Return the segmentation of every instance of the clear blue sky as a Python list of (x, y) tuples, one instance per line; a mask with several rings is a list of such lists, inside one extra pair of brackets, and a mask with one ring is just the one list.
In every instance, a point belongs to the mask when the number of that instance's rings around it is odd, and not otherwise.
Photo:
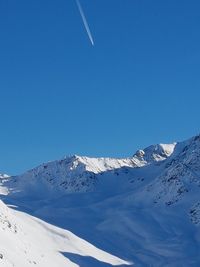
[(0, 5), (0, 91), (1, 108), (0, 117), (1, 126), (0, 133), (0, 172), (17, 174), (42, 162), (59, 158), (68, 154), (76, 154), (94, 156), (128, 156), (133, 154), (135, 150), (149, 145), (153, 143), (168, 142), (185, 139), (200, 132), (199, 116), (200, 111), (200, 0), (170, 0), (166, 1), (156, 0), (80, 0), (86, 14), (95, 42), (94, 48), (89, 42), (74, 0), (36, 0), (32, 1), (22, 0), (1, 0)]

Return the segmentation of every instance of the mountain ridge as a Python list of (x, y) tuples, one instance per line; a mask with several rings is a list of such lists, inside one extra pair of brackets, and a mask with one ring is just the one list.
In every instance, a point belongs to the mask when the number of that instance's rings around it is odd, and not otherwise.
[[(0, 192), (4, 191), (1, 197), (6, 203), (16, 207), (20, 210), (63, 229), (67, 229), (105, 251), (107, 251), (112, 255), (116, 255), (121, 259), (127, 259), (127, 262), (134, 262), (134, 266), (139, 267), (153, 266), (158, 267), (168, 267), (191, 266), (198, 267), (200, 263), (199, 251), (200, 247), (200, 201), (199, 197), (200, 189), (200, 136), (198, 135), (185, 141), (166, 145), (154, 145), (138, 151), (132, 157), (124, 159), (102, 158), (94, 158), (75, 156), (43, 164), (19, 176), (1, 179)], [(75, 258), (75, 262), (80, 266), (84, 266), (82, 260)], [(92, 266), (87, 262), (86, 267)], [(95, 267), (99, 265), (91, 264)], [(101, 266), (110, 266), (105, 264)]]

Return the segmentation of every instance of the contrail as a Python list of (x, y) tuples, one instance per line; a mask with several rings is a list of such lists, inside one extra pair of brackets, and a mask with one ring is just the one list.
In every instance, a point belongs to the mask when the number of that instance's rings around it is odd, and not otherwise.
[(81, 16), (85, 27), (87, 33), (92, 45), (94, 46), (94, 42), (90, 29), (88, 24), (84, 13), (79, 0), (76, 0), (77, 5)]

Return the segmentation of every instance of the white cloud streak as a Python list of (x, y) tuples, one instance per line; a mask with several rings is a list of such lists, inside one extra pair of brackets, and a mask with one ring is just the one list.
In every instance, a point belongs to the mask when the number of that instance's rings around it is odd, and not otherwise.
[(76, 0), (77, 5), (82, 19), (83, 21), (83, 23), (89, 38), (92, 45), (94, 46), (94, 42), (89, 26), (85, 15), (79, 0)]

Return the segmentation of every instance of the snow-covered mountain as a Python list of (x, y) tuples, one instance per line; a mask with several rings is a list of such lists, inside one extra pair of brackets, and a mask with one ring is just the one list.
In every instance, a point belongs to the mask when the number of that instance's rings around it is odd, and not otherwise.
[[(9, 204), (17, 206), (19, 210), (24, 211), (23, 216), (27, 216), (33, 220), (43, 220), (62, 229), (66, 229), (92, 244), (111, 255), (116, 255), (118, 260), (125, 264), (129, 262), (134, 262), (134, 266), (191, 266), (198, 267), (200, 263), (200, 257), (199, 253), (200, 245), (200, 197), (200, 136), (196, 136), (188, 140), (179, 143), (154, 145), (142, 150), (138, 150), (132, 157), (123, 159), (82, 157), (78, 156), (66, 157), (60, 160), (43, 164), (21, 175), (13, 177), (1, 177), (0, 182), (0, 190), (2, 200)], [(95, 262), (86, 257), (81, 258), (68, 253), (67, 258), (82, 267), (110, 266), (114, 263), (103, 263), (102, 259)], [(15, 210), (15, 214), (23, 214)]]
[(155, 196), (155, 201), (163, 201), (166, 205), (171, 205), (176, 202), (181, 200), (184, 196), (192, 194), (194, 196), (195, 192), (199, 190), (200, 184), (200, 136), (197, 136), (187, 141), (177, 144), (177, 145), (172, 156), (165, 161), (158, 175), (148, 187), (149, 191), (153, 192), (152, 196)]
[[(151, 164), (155, 162), (159, 162), (164, 160), (172, 154), (175, 146), (175, 144), (165, 145), (161, 144), (159, 145), (153, 145), (143, 150), (138, 150), (133, 157), (123, 159), (107, 158), (93, 158), (77, 156), (77, 155), (70, 157), (66, 157), (61, 160), (45, 163), (19, 176), (13, 177), (9, 181), (10, 185), (7, 188), (11, 188), (12, 192), (20, 192), (20, 194), (26, 193), (30, 190), (40, 194), (41, 190), (46, 189), (48, 193), (54, 194), (61, 191), (62, 193), (85, 192), (95, 190), (95, 186), (98, 181), (99, 174), (103, 174), (107, 172), (112, 172), (115, 174), (123, 168), (136, 168)], [(8, 182), (7, 176), (3, 179)]]

